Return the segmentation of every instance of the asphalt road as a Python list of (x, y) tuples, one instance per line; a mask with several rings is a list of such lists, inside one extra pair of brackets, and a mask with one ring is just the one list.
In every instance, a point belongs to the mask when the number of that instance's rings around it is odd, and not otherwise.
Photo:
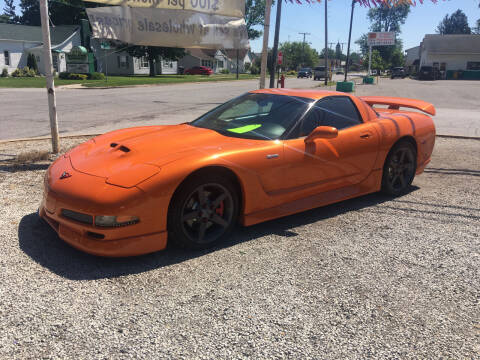
[[(59, 128), (60, 133), (102, 133), (113, 129), (143, 125), (170, 124), (190, 121), (222, 103), (245, 92), (258, 88), (258, 80), (242, 80), (236, 81), (174, 84), (155, 86), (145, 86), (129, 88), (98, 89), (90, 88), (81, 89), (61, 88), (56, 90)], [(46, 93), (46, 89), (10, 89), (0, 88), (0, 139), (22, 138), (49, 135), (50, 131)], [(289, 86), (303, 88), (320, 84), (309, 79), (288, 78)]]
[[(122, 259), (102, 259), (78, 252), (59, 240), (49, 227), (40, 222), (35, 212), (41, 196), (41, 183), (47, 163), (16, 168), (0, 162), (0, 268), (0, 359), (60, 358), (70, 359), (348, 359), (475, 359), (480, 352), (480, 237), (480, 144), (479, 140), (437, 139), (433, 160), (423, 175), (416, 177), (410, 194), (394, 199), (374, 194), (247, 228), (239, 228), (226, 244), (210, 251), (193, 253), (172, 249), (141, 257)], [(49, 141), (22, 143), (24, 149), (49, 149)], [(19, 147), (14, 143), (0, 144), (0, 153), (14, 155)]]
[[(221, 103), (250, 90), (258, 88), (258, 80), (240, 81), (175, 84), (170, 85), (107, 89), (69, 89), (63, 88), (57, 90), (57, 102), (59, 127), (61, 134), (100, 133), (119, 128), (146, 125), (179, 123), (192, 120)], [(433, 103), (437, 108), (436, 124), (438, 133), (445, 135), (480, 136), (480, 122), (477, 117), (480, 107), (480, 81), (419, 81), (407, 79), (390, 80), (381, 78), (380, 85), (360, 85), (356, 87), (356, 95), (381, 95), (398, 96), (422, 99)], [(0, 139), (22, 138), (49, 135), (49, 125), (46, 93), (45, 89), (0, 89)], [(309, 79), (288, 78), (285, 86), (293, 88), (306, 88), (318, 86), (320, 82)], [(342, 76), (335, 76), (340, 81)]]

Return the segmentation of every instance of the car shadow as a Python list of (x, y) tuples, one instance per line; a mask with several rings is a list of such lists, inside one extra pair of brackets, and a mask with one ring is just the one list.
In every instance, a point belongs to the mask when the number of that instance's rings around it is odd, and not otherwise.
[[(71, 280), (90, 280), (110, 278), (139, 273), (175, 264), (242, 243), (272, 234), (285, 237), (294, 237), (298, 235), (293, 229), (349, 212), (376, 205), (391, 200), (391, 197), (379, 193), (375, 193), (278, 219), (248, 227), (238, 227), (228, 240), (217, 246), (210, 249), (199, 251), (189, 251), (170, 246), (165, 250), (150, 254), (135, 257), (123, 258), (103, 258), (84, 253), (70, 246), (59, 238), (54, 230), (35, 213), (24, 216), (20, 222), (18, 231), (19, 245), (23, 252), (37, 263), (58, 275)], [(417, 191), (418, 187), (412, 186), (409, 192)]]

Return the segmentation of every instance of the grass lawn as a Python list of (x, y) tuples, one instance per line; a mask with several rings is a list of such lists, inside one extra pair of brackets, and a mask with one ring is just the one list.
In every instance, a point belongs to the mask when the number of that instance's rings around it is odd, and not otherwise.
[[(216, 74), (211, 76), (197, 75), (158, 75), (154, 77), (144, 76), (109, 76), (108, 81), (104, 80), (63, 80), (55, 77), (55, 86), (69, 85), (74, 84), (81, 84), (86, 87), (125, 86), (160, 84), (177, 83), (192, 82), (217, 81), (228, 81), (237, 79), (235, 74)], [(17, 78), (9, 77), (7, 78), (0, 78), (0, 88), (42, 88), (46, 86), (45, 77), (27, 78)], [(256, 79), (259, 75), (240, 74), (239, 79)]]

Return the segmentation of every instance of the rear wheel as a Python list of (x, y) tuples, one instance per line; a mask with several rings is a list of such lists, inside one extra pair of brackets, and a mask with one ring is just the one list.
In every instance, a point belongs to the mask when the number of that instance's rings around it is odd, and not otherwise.
[(235, 226), (238, 217), (239, 207), (238, 195), (236, 194), (235, 187), (229, 180), (214, 174), (201, 174), (188, 180), (179, 188), (174, 197), (169, 213), (169, 233), (172, 237), (175, 244), (188, 249), (201, 249), (211, 247), (225, 239)]
[(382, 186), (382, 192), (396, 196), (403, 194), (408, 190), (415, 176), (417, 164), (416, 160), (417, 154), (414, 145), (407, 141), (402, 141), (394, 146), (388, 155), (383, 169)]

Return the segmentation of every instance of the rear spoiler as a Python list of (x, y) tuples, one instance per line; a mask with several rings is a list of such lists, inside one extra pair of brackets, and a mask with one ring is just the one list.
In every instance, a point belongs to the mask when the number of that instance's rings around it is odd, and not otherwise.
[(435, 107), (430, 103), (419, 100), (397, 97), (371, 96), (360, 96), (359, 98), (364, 101), (371, 106), (376, 105), (388, 105), (390, 109), (397, 110), (401, 107), (404, 107), (416, 109), (422, 111), (431, 115), (435, 115), (436, 113)]

